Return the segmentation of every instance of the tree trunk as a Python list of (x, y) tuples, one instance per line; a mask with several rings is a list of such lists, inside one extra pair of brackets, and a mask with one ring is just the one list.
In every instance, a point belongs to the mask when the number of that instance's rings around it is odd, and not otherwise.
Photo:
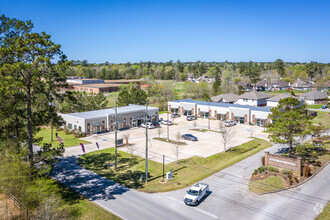
[(290, 156), (292, 156), (292, 151), (293, 145), (292, 147), (293, 144), (291, 140), (289, 143), (289, 148)]
[(27, 111), (28, 129), (28, 156), (30, 167), (30, 174), (32, 170), (34, 165), (33, 162), (33, 136), (32, 119), (31, 101), (31, 84), (29, 81), (27, 84)]

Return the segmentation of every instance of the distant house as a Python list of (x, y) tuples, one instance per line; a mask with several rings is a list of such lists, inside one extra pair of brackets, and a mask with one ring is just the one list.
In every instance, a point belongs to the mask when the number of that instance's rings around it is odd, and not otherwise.
[(262, 92), (254, 91), (250, 91), (252, 92), (247, 92), (239, 96), (238, 100), (234, 103), (236, 104), (254, 106), (266, 106), (267, 104), (267, 99), (270, 98), (270, 95), (266, 93)]
[(273, 86), (274, 85), (270, 82), (266, 80), (262, 80), (262, 81), (257, 82), (255, 86), (255, 89), (258, 91), (267, 91), (272, 90)]
[(252, 90), (252, 86), (244, 81), (241, 81), (237, 83), (237, 87), (239, 88), (240, 86), (243, 90), (244, 91), (251, 91)]
[(299, 96), (300, 97), (304, 99), (305, 103), (309, 105), (318, 104), (324, 104), (328, 102), (326, 100), (328, 96), (326, 92), (321, 92), (317, 90), (314, 90)]
[(194, 81), (194, 75), (192, 72), (191, 74), (187, 74), (187, 81)]
[(290, 88), (289, 83), (285, 82), (286, 81), (277, 80), (274, 84), (273, 82), (273, 86), (274, 90), (286, 90)]
[(237, 99), (238, 101), (239, 96), (235, 94), (231, 93), (227, 93), (229, 94), (221, 94), (217, 96), (213, 97), (211, 97), (212, 102), (223, 103), (229, 103), (233, 104)]
[(143, 85), (141, 85), (141, 90), (147, 91), (148, 90), (151, 88), (151, 85), (145, 84)]
[(278, 104), (281, 99), (287, 98), (291, 97), (296, 98), (302, 102), (303, 102), (303, 99), (295, 96), (290, 95), (292, 94), (285, 93), (281, 93), (283, 94), (280, 94), (276, 96), (272, 97), (268, 99), (267, 100), (267, 107), (277, 107)]
[(293, 83), (291, 87), (293, 88), (291, 89), (298, 90), (311, 90), (312, 86), (311, 84), (299, 79), (297, 80)]

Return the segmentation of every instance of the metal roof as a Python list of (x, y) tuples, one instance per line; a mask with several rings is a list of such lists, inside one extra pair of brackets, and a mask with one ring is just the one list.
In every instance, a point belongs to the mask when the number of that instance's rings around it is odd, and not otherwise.
[[(65, 114), (60, 114), (63, 115), (70, 116), (74, 117), (87, 119), (94, 118), (103, 117), (107, 115), (115, 115), (115, 108), (109, 108), (107, 109), (97, 110), (85, 112), (81, 112)], [(117, 109), (117, 113), (118, 115), (123, 114), (130, 113), (138, 111), (142, 111), (145, 112), (146, 107), (141, 105), (136, 105), (130, 104), (129, 106), (119, 107)], [(159, 110), (159, 108), (155, 107), (148, 106), (148, 110)]]
[(240, 105), (236, 104), (222, 103), (209, 102), (205, 101), (201, 101), (189, 99), (182, 99), (184, 100), (179, 100), (169, 101), (172, 102), (178, 102), (176, 103), (185, 102), (194, 103), (200, 105), (204, 105), (208, 106), (210, 103), (210, 106), (218, 107), (229, 108), (229, 107), (236, 108), (241, 108), (253, 110), (257, 111), (270, 112), (271, 107), (262, 107), (254, 106)]

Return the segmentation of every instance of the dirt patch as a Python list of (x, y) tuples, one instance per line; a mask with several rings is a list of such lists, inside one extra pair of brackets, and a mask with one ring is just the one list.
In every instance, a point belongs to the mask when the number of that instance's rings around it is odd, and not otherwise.
[(17, 219), (19, 218), (21, 213), (20, 214), (20, 209), (15, 205), (14, 204), (5, 194), (0, 194), (0, 219)]

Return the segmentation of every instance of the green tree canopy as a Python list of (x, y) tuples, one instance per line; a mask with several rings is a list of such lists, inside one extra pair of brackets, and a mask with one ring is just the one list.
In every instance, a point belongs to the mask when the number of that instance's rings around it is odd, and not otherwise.
[(270, 133), (269, 137), (272, 142), (283, 144), (288, 144), (290, 149), (290, 153), (292, 152), (292, 148), (299, 142), (299, 137), (304, 137), (312, 132), (311, 119), (307, 112), (306, 105), (301, 103), (297, 98), (289, 97), (290, 98), (281, 99), (277, 107), (271, 109), (272, 114), (270, 116), (272, 123), (268, 125), (268, 130)]
[(123, 106), (131, 104), (145, 105), (147, 101), (147, 97), (148, 99), (146, 92), (140, 89), (138, 89), (136, 85), (130, 84), (129, 86), (123, 87), (120, 90), (118, 97), (118, 104), (119, 106)]

